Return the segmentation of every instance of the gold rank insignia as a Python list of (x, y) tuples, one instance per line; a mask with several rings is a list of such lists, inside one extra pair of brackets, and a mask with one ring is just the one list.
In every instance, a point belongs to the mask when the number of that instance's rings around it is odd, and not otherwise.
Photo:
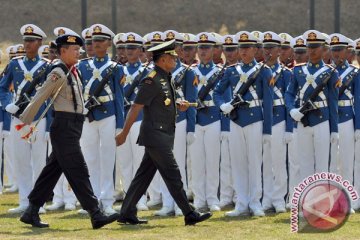
[(258, 31), (254, 31), (256, 32), (253, 32), (253, 35), (257, 38), (261, 37), (260, 36), (260, 33)]
[(300, 38), (296, 40), (296, 45), (304, 45), (304, 40), (301, 38)]
[(281, 33), (283, 34), (280, 34), (280, 36), (282, 39), (287, 40), (287, 35), (285, 33)]
[(153, 36), (153, 39), (156, 40), (161, 40), (161, 35), (159, 33), (155, 33)]
[(24, 46), (19, 46), (17, 49), (18, 52), (25, 52), (24, 48), (22, 47)]
[(164, 104), (167, 106), (170, 105), (171, 101), (169, 98), (167, 98), (164, 100)]
[(248, 34), (244, 33), (240, 35), (240, 40), (244, 41), (249, 39), (249, 38)]
[(247, 78), (246, 74), (242, 74), (240, 77), (240, 82), (245, 83), (247, 81), (248, 77)]
[(24, 79), (27, 81), (31, 82), (33, 78), (32, 79), (32, 74), (31, 73), (27, 73), (25, 74), (24, 75)]
[(89, 30), (87, 30), (85, 34), (87, 38), (91, 38), (91, 34)]
[(169, 39), (174, 39), (175, 38), (175, 34), (173, 32), (169, 32), (166, 34), (166, 38)]
[(96, 26), (93, 28), (93, 32), (96, 33), (101, 33), (102, 29), (100, 26)]
[(27, 26), (29, 27), (26, 27), (25, 32), (29, 34), (33, 33), (33, 29), (34, 30), (31, 26)]
[(317, 38), (317, 37), (316, 33), (312, 32), (311, 31), (308, 35), (308, 39), (311, 40), (316, 40)]
[(272, 35), (270, 33), (266, 33), (264, 36), (264, 40), (272, 40)]
[(133, 34), (129, 34), (127, 37), (127, 41), (135, 41), (135, 36)]
[(153, 71), (148, 74), (148, 77), (152, 78), (156, 75), (156, 71), (153, 70)]
[(76, 37), (74, 36), (68, 36), (67, 41), (69, 43), (75, 43), (76, 41)]
[(60, 28), (58, 31), (58, 36), (64, 35), (65, 33), (64, 29)]
[(99, 79), (100, 77), (100, 71), (98, 69), (94, 69), (92, 74), (95, 79)]
[(338, 36), (334, 36), (331, 38), (331, 42), (332, 44), (339, 43), (339, 37)]
[(228, 44), (234, 43), (233, 42), (231, 37), (226, 37), (225, 39), (225, 43)]
[(45, 47), (43, 51), (44, 53), (48, 53), (49, 52), (49, 48), (47, 47)]
[(207, 41), (208, 40), (208, 36), (205, 34), (203, 34), (198, 38), (202, 41)]

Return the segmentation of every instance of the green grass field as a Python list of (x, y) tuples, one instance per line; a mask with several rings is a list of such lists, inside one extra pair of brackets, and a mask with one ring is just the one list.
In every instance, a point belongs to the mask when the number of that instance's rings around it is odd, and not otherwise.
[(290, 233), (289, 217), (289, 213), (286, 213), (277, 215), (273, 214), (263, 218), (242, 217), (234, 218), (228, 218), (224, 217), (224, 212), (217, 213), (208, 221), (199, 224), (195, 226), (185, 227), (183, 217), (153, 217), (153, 211), (139, 213), (139, 216), (147, 218), (150, 224), (139, 226), (120, 225), (117, 223), (113, 223), (99, 230), (92, 230), (90, 222), (88, 217), (79, 215), (76, 211), (68, 212), (51, 212), (41, 216), (43, 220), (51, 224), (49, 229), (36, 229), (24, 224), (19, 221), (19, 215), (10, 215), (6, 213), (8, 209), (17, 206), (18, 199), (17, 194), (4, 194), (0, 196), (0, 239), (85, 239), (89, 240), (94, 239), (139, 239), (143, 240), (148, 239), (166, 240), (189, 239), (280, 239), (314, 239), (318, 240), (323, 239), (360, 239), (360, 213), (350, 216), (349, 221), (340, 229), (331, 233), (320, 233), (302, 234)]

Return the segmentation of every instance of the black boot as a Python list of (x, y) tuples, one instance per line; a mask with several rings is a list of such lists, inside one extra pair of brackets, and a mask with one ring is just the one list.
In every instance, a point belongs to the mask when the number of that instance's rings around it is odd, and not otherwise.
[(98, 229), (106, 225), (115, 221), (119, 218), (119, 214), (116, 213), (109, 216), (105, 216), (100, 210), (101, 209), (94, 209), (96, 210), (92, 210), (88, 211), (90, 215), (93, 229)]
[(145, 219), (140, 219), (135, 215), (129, 216), (125, 216), (120, 214), (120, 216), (117, 221), (122, 224), (128, 224), (135, 225), (142, 224), (146, 224), (149, 222)]
[(208, 219), (212, 216), (212, 214), (211, 212), (201, 213), (195, 210), (185, 216), (185, 225), (194, 225), (199, 222), (201, 222)]
[(50, 226), (49, 225), (48, 223), (41, 222), (41, 220), (39, 216), (39, 206), (36, 206), (30, 203), (30, 204), (20, 218), (20, 221), (24, 223), (32, 225), (34, 227), (42, 228), (46, 228)]

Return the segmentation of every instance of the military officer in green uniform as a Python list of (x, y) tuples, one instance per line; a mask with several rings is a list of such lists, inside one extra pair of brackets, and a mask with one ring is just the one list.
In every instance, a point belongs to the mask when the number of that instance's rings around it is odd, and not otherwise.
[(125, 224), (143, 224), (148, 222), (142, 219), (137, 219), (137, 213), (136, 204), (146, 191), (157, 170), (159, 171), (169, 191), (185, 217), (185, 225), (192, 225), (205, 220), (211, 217), (211, 213), (199, 213), (189, 204), (186, 194), (183, 188), (183, 184), (178, 166), (173, 155), (173, 149), (177, 108), (181, 111), (186, 111), (189, 106), (188, 101), (175, 102), (175, 92), (173, 84), (171, 81), (171, 72), (176, 65), (175, 41), (173, 40), (158, 45), (148, 50), (153, 53), (153, 58), (155, 65), (154, 70), (145, 77), (140, 84), (138, 92), (133, 105), (131, 106), (124, 125), (123, 131), (116, 136), (116, 142), (118, 146), (124, 143), (131, 127), (140, 112), (143, 108), (143, 120), (140, 129), (138, 141), (139, 145), (145, 146), (145, 152), (139, 168), (128, 190), (121, 209), (118, 222)]

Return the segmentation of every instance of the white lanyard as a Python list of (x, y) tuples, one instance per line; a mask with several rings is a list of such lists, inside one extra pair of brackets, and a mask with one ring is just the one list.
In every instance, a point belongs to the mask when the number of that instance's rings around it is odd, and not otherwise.
[[(234, 93), (237, 93), (238, 91), (244, 83), (246, 83), (250, 75), (260, 68), (259, 63), (252, 68), (246, 72), (243, 71), (240, 65), (238, 65), (235, 67), (240, 76), (239, 80), (234, 90)], [(249, 89), (249, 91), (252, 96), (254, 100), (257, 100), (258, 98), (257, 94), (253, 86), (250, 86)]]
[[(88, 62), (90, 66), (93, 70), (93, 75), (85, 87), (84, 96), (86, 98), (88, 98), (91, 86), (96, 79), (97, 79), (100, 81), (102, 80), (102, 76), (101, 76), (103, 71), (113, 63), (110, 61), (107, 62), (99, 69), (96, 68), (92, 59), (89, 59)], [(108, 85), (103, 89), (108, 93), (106, 94), (111, 95), (111, 88), (110, 90)]]
[[(303, 71), (306, 76), (306, 81), (304, 85), (300, 91), (300, 95), (299, 97), (301, 102), (302, 102), (304, 95), (307, 89), (310, 85), (315, 89), (317, 86), (316, 81), (315, 81), (317, 77), (328, 69), (328, 66), (325, 65), (313, 74), (310, 74), (308, 70), (307, 66), (303, 65), (302, 68)], [(322, 90), (319, 94), (319, 96), (324, 102), (326, 99), (326, 97)]]

